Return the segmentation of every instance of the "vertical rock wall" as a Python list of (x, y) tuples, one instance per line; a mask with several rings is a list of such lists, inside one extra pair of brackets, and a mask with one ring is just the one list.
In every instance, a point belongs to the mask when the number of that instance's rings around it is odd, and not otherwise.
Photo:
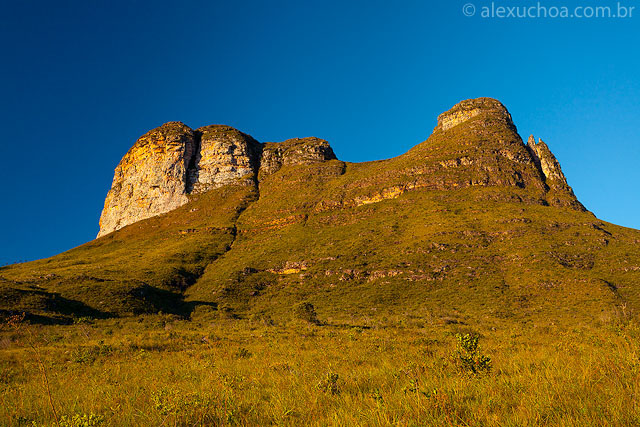
[(112, 187), (107, 195), (100, 221), (100, 230), (98, 237), (137, 221), (173, 210), (187, 202), (185, 183), (188, 167), (196, 151), (196, 135), (189, 127), (179, 122), (170, 122), (148, 132), (139, 139), (123, 158), (115, 170)]
[(129, 224), (173, 210), (188, 202), (188, 195), (205, 192), (226, 185), (257, 185), (258, 170), (263, 177), (275, 172), (285, 165), (306, 163), (335, 159), (335, 155), (328, 142), (317, 138), (292, 139), (281, 143), (271, 143), (261, 144), (250, 136), (228, 126), (212, 125), (193, 130), (179, 122), (170, 122), (148, 132), (139, 139), (124, 157), (116, 168), (112, 186), (107, 196), (101, 217), (99, 237), (119, 229)]
[(254, 182), (259, 161), (261, 144), (249, 136), (229, 126), (217, 125), (213, 125), (200, 128), (196, 131), (200, 138), (199, 148), (190, 171), (187, 187), (188, 191), (195, 193), (204, 192), (221, 186), (235, 183), (250, 184)]

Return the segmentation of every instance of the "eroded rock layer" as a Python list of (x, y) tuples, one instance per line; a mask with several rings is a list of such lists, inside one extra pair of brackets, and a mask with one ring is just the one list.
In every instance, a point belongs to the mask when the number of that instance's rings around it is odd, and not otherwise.
[(260, 173), (260, 179), (278, 171), (282, 166), (294, 164), (307, 164), (329, 160), (336, 159), (334, 152), (327, 141), (319, 138), (293, 138), (280, 143), (265, 143), (263, 148), (259, 173)]
[(551, 204), (555, 205), (572, 207), (579, 210), (585, 210), (584, 206), (578, 201), (571, 187), (570, 187), (558, 161), (549, 148), (541, 139), (536, 143), (533, 135), (531, 135), (528, 141), (527, 146), (535, 163), (543, 174), (545, 182), (549, 189), (549, 198)]

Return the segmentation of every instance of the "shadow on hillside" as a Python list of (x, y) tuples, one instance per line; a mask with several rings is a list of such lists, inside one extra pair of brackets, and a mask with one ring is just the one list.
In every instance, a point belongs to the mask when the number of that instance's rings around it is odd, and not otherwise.
[(10, 318), (12, 316), (20, 316), (24, 313), (24, 321), (32, 324), (43, 325), (68, 325), (73, 323), (73, 319), (64, 317), (59, 317), (54, 315), (48, 316), (33, 313), (27, 310), (6, 310), (0, 309), (0, 320), (3, 322)]
[(80, 301), (74, 300), (69, 298), (63, 297), (58, 294), (51, 294), (54, 296), (47, 300), (47, 311), (50, 311), (77, 318), (82, 317), (87, 317), (99, 319), (114, 317), (113, 314), (96, 309)]
[(97, 319), (113, 317), (112, 314), (96, 309), (80, 301), (64, 297), (56, 292), (49, 292), (39, 289), (27, 289), (13, 288), (4, 290), (2, 305), (6, 308), (0, 309), (0, 317), (7, 317), (15, 315), (25, 314), (25, 319), (31, 323), (51, 325), (56, 324), (67, 324), (72, 323), (72, 318), (88, 317)]
[(197, 307), (202, 306), (210, 307), (215, 310), (219, 309), (218, 308), (218, 304), (213, 302), (197, 301), (187, 301), (189, 302), (184, 302), (184, 304), (188, 312), (187, 316), (190, 317), (191, 315)]
[(208, 306), (217, 309), (217, 303), (201, 301), (184, 301), (184, 294), (178, 292), (166, 290), (147, 285), (145, 285), (138, 290), (138, 295), (141, 296), (148, 305), (149, 311), (166, 313), (180, 316), (185, 318), (189, 318), (197, 306)]

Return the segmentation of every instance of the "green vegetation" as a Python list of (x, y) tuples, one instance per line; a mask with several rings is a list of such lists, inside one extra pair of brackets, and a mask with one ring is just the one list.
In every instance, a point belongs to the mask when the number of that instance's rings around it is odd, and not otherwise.
[(164, 312), (192, 319), (259, 318), (272, 323), (292, 319), (294, 307), (305, 301), (312, 305), (318, 319), (327, 324), (374, 323), (385, 317), (401, 315), (420, 317), (426, 314), (441, 321), (498, 326), (506, 322), (536, 322), (555, 318), (557, 323), (569, 324), (575, 319), (596, 324), (614, 316), (623, 303), (629, 312), (637, 310), (640, 297), (636, 284), (640, 276), (640, 232), (605, 223), (570, 204), (548, 207), (550, 194), (515, 129), (504, 121), (503, 112), (487, 112), (445, 132), (439, 131), (404, 155), (389, 160), (356, 164), (334, 160), (306, 165), (288, 165), (260, 181), (259, 186), (228, 186), (195, 196), (179, 209), (132, 225), (54, 257), (0, 269), (0, 315), (24, 311), (32, 323), (71, 323), (81, 318), (96, 319)]
[(462, 371), (475, 375), (490, 372), (492, 366), (491, 363), (491, 358), (479, 353), (479, 336), (467, 333), (465, 335), (457, 334), (456, 337), (458, 342), (458, 346), (455, 355), (455, 359)]

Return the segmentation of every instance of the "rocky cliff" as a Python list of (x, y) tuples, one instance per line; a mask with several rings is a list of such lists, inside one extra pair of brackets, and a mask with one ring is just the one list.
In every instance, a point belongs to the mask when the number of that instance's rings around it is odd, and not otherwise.
[(169, 122), (143, 135), (126, 154), (116, 168), (112, 185), (107, 195), (100, 221), (100, 230), (98, 237), (137, 221), (170, 211), (188, 202), (185, 185), (188, 174), (188, 168), (197, 150), (197, 138), (195, 132), (181, 122)]
[(294, 164), (307, 164), (322, 161), (336, 159), (334, 152), (327, 141), (317, 138), (296, 138), (287, 140), (281, 143), (265, 143), (263, 148), (259, 173), (261, 179), (278, 171), (282, 166)]
[(143, 135), (122, 159), (115, 171), (112, 186), (106, 198), (100, 221), (99, 237), (138, 221), (171, 211), (189, 202), (188, 195), (201, 193), (227, 185), (256, 186), (258, 181), (258, 173), (263, 178), (279, 170), (282, 166), (318, 162), (337, 158), (328, 142), (317, 138), (297, 138), (278, 143), (260, 143), (250, 136), (229, 126), (221, 125), (211, 125), (193, 130), (181, 122), (169, 122)]
[[(526, 195), (503, 191), (491, 197), (586, 210), (576, 198), (561, 169), (558, 161), (544, 142), (531, 139), (525, 145), (504, 104), (490, 97), (462, 101), (438, 117), (438, 123), (430, 138), (404, 155), (385, 161), (388, 169), (383, 176), (361, 178), (332, 200), (318, 201), (318, 210), (333, 206), (360, 205), (399, 196), (407, 191), (419, 189), (452, 190), (476, 186), (527, 189)], [(143, 135), (124, 157), (116, 169), (112, 187), (107, 196), (100, 222), (100, 237), (134, 222), (171, 211), (188, 202), (189, 196), (229, 185), (256, 186), (285, 166), (322, 162), (337, 159), (328, 141), (317, 138), (296, 138), (277, 143), (260, 143), (250, 136), (229, 126), (213, 125), (193, 130), (179, 122), (170, 122)]]
[(549, 148), (541, 139), (536, 143), (533, 134), (528, 139), (527, 147), (531, 155), (534, 162), (541, 172), (544, 178), (544, 182), (548, 186), (550, 203), (559, 206), (566, 206), (581, 210), (586, 210), (582, 204), (577, 199), (571, 187), (570, 187), (558, 161)]
[(252, 185), (255, 181), (261, 149), (261, 144), (251, 137), (229, 126), (217, 125), (213, 125), (196, 129), (198, 140), (197, 151), (190, 166), (188, 179), (186, 183), (186, 189), (188, 193), (200, 193), (229, 184)]

